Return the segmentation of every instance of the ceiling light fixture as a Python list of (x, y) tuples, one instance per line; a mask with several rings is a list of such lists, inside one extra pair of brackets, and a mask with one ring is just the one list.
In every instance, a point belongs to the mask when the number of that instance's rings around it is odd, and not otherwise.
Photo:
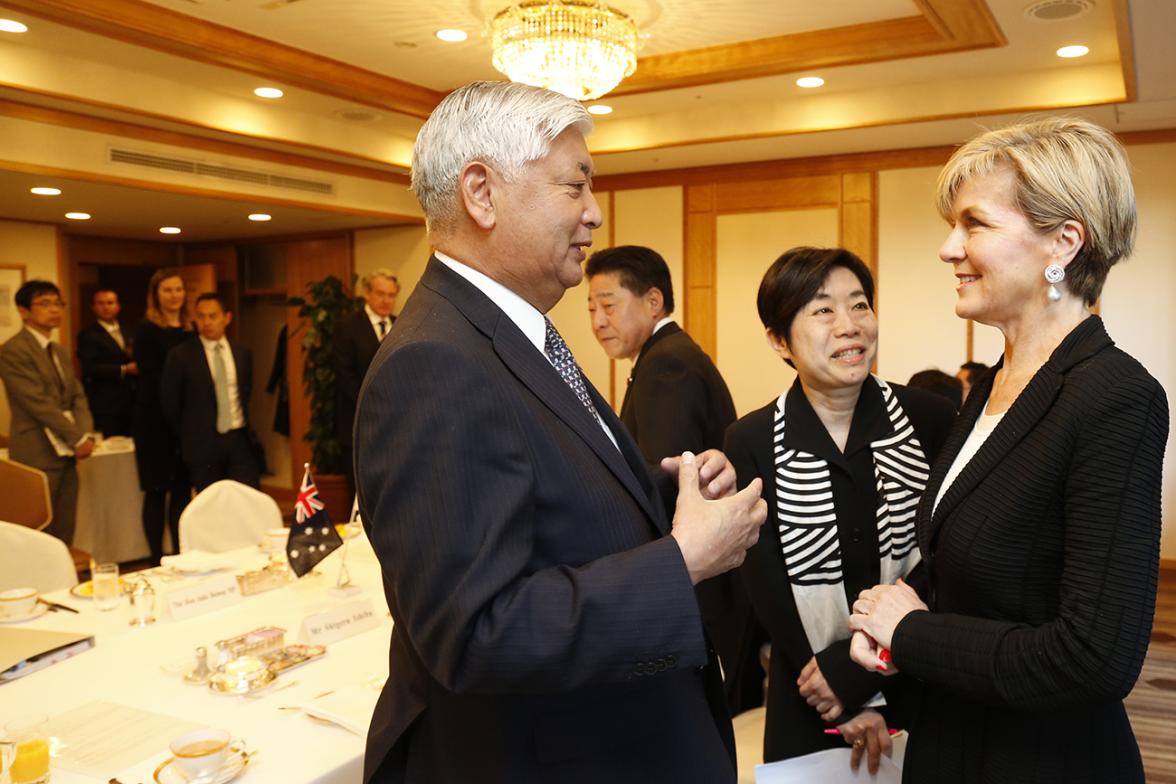
[(467, 40), (468, 34), (461, 30), (448, 28), (439, 30), (435, 34), (436, 38), (444, 42), (455, 43), (463, 42)]
[(824, 85), (825, 81), (823, 78), (816, 76), (799, 77), (796, 81), (796, 85), (802, 88), (808, 88), (808, 89), (820, 87)]
[(591, 100), (608, 93), (635, 70), (638, 41), (637, 26), (629, 16), (602, 3), (589, 0), (540, 0), (512, 5), (497, 14), (491, 22), (491, 43), (494, 67), (514, 81), (547, 88), (579, 100)]
[(170, 226), (159, 227), (159, 232), (163, 234), (174, 235), (180, 234), (182, 230), (178, 227)]
[(262, 213), (254, 213), (248, 215), (248, 220), (256, 222), (262, 222), (269, 221), (273, 218), (270, 214)]
[(70, 220), (89, 220), (92, 216), (88, 213), (84, 212), (67, 212), (64, 217)]
[(595, 104), (587, 107), (587, 111), (591, 114), (599, 116), (609, 115), (613, 112), (613, 108), (611, 106), (604, 104)]
[(1076, 58), (1084, 56), (1089, 53), (1089, 47), (1082, 45), (1069, 45), (1059, 48), (1056, 52), (1057, 56), (1064, 58)]
[(18, 21), (5, 18), (0, 18), (0, 32), (21, 33), (27, 32), (28, 26)]
[(254, 94), (259, 97), (269, 99), (275, 99), (283, 97), (284, 93), (280, 88), (266, 86), (268, 87), (259, 87), (254, 90)]
[(30, 188), (32, 194), (44, 196), (55, 196), (60, 195), (62, 191), (58, 188), (54, 187), (40, 186)]

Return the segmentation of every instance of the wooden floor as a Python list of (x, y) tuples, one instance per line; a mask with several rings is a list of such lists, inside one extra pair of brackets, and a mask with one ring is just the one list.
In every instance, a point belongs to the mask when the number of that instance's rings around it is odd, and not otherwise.
[(1176, 571), (1161, 572), (1152, 639), (1142, 673), (1133, 691), (1126, 702), (1131, 721), (1142, 752), (1148, 784), (1176, 784)]

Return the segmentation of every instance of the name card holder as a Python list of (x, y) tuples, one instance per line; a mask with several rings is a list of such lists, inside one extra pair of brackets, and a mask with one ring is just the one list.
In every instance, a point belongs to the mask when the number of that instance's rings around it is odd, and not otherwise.
[(228, 574), (210, 578), (193, 585), (175, 589), (165, 594), (165, 604), (172, 619), (182, 620), (237, 604), (242, 598), (236, 575)]
[(326, 646), (379, 626), (379, 619), (368, 598), (345, 603), (324, 611), (306, 616), (302, 622), (299, 639), (302, 643)]

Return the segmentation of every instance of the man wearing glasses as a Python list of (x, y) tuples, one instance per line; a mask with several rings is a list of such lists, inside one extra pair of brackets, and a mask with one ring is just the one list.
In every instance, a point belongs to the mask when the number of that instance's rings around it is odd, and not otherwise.
[(75, 375), (69, 357), (60, 345), (51, 339), (52, 332), (61, 325), (65, 304), (56, 285), (44, 280), (31, 280), (22, 285), (14, 298), (25, 327), (0, 347), (0, 375), (6, 390), (11, 411), (9, 451), (12, 460), (43, 470), (48, 476), (53, 519), (46, 531), (70, 545), (74, 534), (78, 491), (76, 460), (88, 458), (94, 448), (92, 416), (82, 387)]

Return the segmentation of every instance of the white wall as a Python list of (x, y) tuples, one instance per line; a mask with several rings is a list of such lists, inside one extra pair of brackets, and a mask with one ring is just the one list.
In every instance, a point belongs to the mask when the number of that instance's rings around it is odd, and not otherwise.
[(361, 230), (354, 231), (353, 260), (355, 273), (361, 278), (378, 268), (386, 268), (396, 275), (401, 287), (395, 310), (398, 314), (422, 275), (431, 252), (424, 225)]

